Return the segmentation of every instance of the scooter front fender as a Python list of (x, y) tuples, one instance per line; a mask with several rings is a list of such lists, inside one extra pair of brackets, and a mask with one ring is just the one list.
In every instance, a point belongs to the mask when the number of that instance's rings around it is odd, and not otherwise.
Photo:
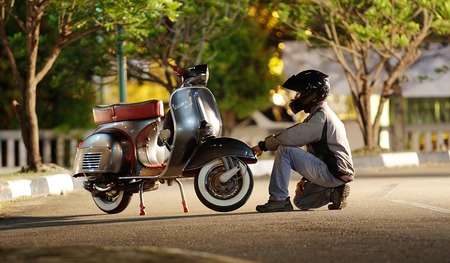
[(239, 140), (233, 138), (225, 137), (221, 137), (217, 138), (214, 138), (207, 140), (200, 146), (189, 160), (183, 170), (184, 172), (199, 169), (204, 165), (210, 161), (215, 159), (224, 157), (229, 156), (233, 156), (240, 159), (246, 163), (257, 163), (257, 158), (249, 145)]

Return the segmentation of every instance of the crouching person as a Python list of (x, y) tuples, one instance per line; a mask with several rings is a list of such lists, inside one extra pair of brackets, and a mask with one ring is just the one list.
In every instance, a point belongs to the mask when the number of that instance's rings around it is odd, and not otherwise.
[[(264, 151), (276, 151), (269, 186), (269, 199), (266, 204), (257, 206), (256, 210), (260, 212), (280, 212), (293, 210), (288, 191), (291, 169), (296, 171), (303, 177), (297, 185), (294, 203), (298, 208), (303, 210), (320, 207), (327, 205), (329, 210), (338, 210), (346, 207), (346, 200), (350, 190), (348, 183), (354, 180), (354, 171), (351, 152), (343, 123), (328, 106), (326, 100), (330, 92), (329, 76), (317, 70), (305, 70), (291, 77), (281, 86), (297, 92), (289, 105), (292, 111), (296, 114), (302, 110), (309, 114), (303, 123), (296, 124), (275, 135), (271, 135), (253, 147), (254, 154), (259, 155)], [(307, 150), (302, 149), (305, 145)]]

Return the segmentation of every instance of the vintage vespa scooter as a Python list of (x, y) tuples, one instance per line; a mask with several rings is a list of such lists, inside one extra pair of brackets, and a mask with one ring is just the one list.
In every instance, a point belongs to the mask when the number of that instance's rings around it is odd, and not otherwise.
[(158, 189), (161, 182), (170, 185), (175, 181), (180, 189), (184, 211), (188, 211), (182, 183), (179, 179), (193, 177), (196, 195), (204, 205), (215, 211), (224, 212), (236, 210), (245, 204), (253, 190), (253, 176), (247, 164), (257, 162), (257, 158), (246, 143), (233, 138), (221, 137), (222, 122), (214, 96), (206, 86), (209, 75), (207, 64), (192, 67), (186, 70), (178, 67), (174, 68), (176, 74), (182, 77), (182, 85), (171, 94), (169, 102), (170, 110), (167, 116), (164, 116), (163, 101), (153, 100), (129, 104), (116, 104), (108, 106), (97, 106), (93, 108), (93, 116), (98, 129), (79, 144), (74, 162), (74, 177), (85, 177), (84, 188), (91, 193), (95, 204), (103, 211), (110, 214), (122, 212), (128, 205), (134, 192), (140, 194), (140, 215), (146, 215), (143, 197), (143, 192)]

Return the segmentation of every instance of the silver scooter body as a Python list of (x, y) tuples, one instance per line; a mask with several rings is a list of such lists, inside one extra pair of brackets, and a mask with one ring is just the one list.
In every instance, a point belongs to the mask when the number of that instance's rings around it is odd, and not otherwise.
[(206, 65), (200, 65), (183, 72), (185, 78), (182, 86), (172, 93), (169, 100), (170, 109), (169, 113), (172, 120), (171, 140), (161, 140), (160, 134), (166, 129), (163, 124), (164, 112), (162, 108), (162, 101), (156, 100), (132, 104), (119, 104), (94, 108), (94, 118), (99, 125), (98, 129), (79, 145), (74, 163), (74, 177), (84, 176), (87, 180), (84, 185), (85, 189), (91, 192), (95, 202), (100, 209), (108, 213), (117, 213), (123, 211), (128, 204), (132, 194), (139, 192), (141, 199), (141, 214), (145, 214), (143, 207), (143, 191), (157, 190), (160, 183), (176, 181), (180, 187), (185, 212), (186, 210), (183, 188), (179, 178), (188, 177), (195, 177), (195, 189), (198, 197), (205, 205), (214, 210), (223, 212), (235, 210), (244, 204), (248, 198), (253, 187), (253, 178), (247, 164), (256, 162), (257, 158), (247, 144), (234, 138), (221, 137), (222, 122), (215, 98), (211, 92), (203, 83), (207, 83), (208, 71)]

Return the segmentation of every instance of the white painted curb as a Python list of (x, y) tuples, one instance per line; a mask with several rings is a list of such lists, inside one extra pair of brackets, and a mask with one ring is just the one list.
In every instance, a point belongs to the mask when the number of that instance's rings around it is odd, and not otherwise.
[(419, 158), (417, 153), (415, 152), (407, 152), (405, 153), (395, 153), (381, 154), (381, 157), (383, 161), (384, 167), (389, 168), (399, 167), (410, 166), (419, 166)]
[(74, 190), (74, 185), (71, 174), (56, 174), (54, 175), (46, 176), (34, 179), (26, 179), (12, 180), (5, 182), (7, 183), (0, 184), (0, 201), (10, 200), (22, 197), (26, 197), (42, 195), (58, 195), (65, 194)]
[(22, 179), (20, 180), (9, 181), (6, 183), (8, 183), (11, 193), (11, 199), (13, 199), (24, 196), (31, 196), (31, 180), (28, 180)]
[(58, 175), (45, 176), (45, 177), (47, 181), (49, 190), (49, 194), (54, 195), (65, 194), (74, 190), (74, 186), (72, 178), (69, 174), (56, 174)]

